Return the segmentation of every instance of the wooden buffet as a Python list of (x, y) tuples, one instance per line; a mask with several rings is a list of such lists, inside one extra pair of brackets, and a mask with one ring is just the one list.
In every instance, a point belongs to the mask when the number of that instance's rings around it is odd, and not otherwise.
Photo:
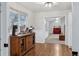
[(10, 36), (10, 55), (13, 56), (21, 56), (26, 54), (30, 49), (34, 47), (35, 41), (35, 33), (27, 33), (23, 35), (14, 36)]

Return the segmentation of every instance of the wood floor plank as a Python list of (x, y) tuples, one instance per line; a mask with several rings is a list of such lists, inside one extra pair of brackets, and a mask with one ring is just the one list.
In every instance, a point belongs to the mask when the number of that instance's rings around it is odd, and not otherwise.
[(36, 43), (34, 48), (32, 48), (27, 54), (26, 52), (26, 56), (72, 56), (72, 52), (71, 49), (67, 48), (69, 47), (63, 44), (58, 44), (44, 43)]

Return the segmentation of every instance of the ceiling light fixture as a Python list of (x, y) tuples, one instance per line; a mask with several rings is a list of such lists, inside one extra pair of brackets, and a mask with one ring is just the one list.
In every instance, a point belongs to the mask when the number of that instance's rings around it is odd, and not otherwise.
[(53, 6), (57, 5), (57, 2), (53, 1), (55, 2), (39, 2), (36, 4), (41, 4), (45, 6), (43, 7), (49, 7), (49, 8)]
[(46, 7), (50, 7), (48, 8), (53, 7), (51, 6), (58, 4), (55, 2), (45, 2), (44, 5)]
[(51, 2), (45, 2), (44, 6), (45, 4), (45, 7), (52, 7), (53, 3)]

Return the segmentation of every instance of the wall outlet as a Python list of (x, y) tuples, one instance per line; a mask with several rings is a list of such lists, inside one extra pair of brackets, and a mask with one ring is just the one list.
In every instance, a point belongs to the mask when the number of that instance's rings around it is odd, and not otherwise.
[(6, 43), (4, 43), (4, 47), (8, 47), (8, 44)]

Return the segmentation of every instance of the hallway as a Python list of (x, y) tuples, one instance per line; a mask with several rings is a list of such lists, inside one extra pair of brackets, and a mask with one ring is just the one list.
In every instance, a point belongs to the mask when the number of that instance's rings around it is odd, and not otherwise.
[(59, 34), (48, 34), (50, 35), (46, 38), (45, 43), (49, 43), (60, 44), (65, 44), (65, 41), (60, 41), (59, 38)]

